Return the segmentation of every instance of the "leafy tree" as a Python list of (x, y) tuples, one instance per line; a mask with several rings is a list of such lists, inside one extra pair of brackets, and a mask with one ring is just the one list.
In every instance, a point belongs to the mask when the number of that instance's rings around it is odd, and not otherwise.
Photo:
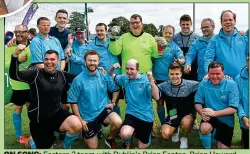
[(84, 14), (75, 11), (74, 13), (73, 11), (69, 18), (69, 28), (68, 28), (71, 33), (74, 33), (75, 29), (75, 27), (79, 25), (85, 27), (87, 26), (85, 26), (86, 24), (84, 18)]
[(113, 18), (112, 21), (110, 23), (109, 25), (108, 23), (109, 31), (111, 27), (116, 26), (120, 26), (120, 34), (118, 35), (121, 35), (130, 31), (129, 24), (129, 20), (124, 17), (120, 16), (121, 17)]
[(144, 32), (146, 32), (152, 35), (153, 36), (158, 36), (158, 31), (154, 24), (150, 23), (151, 24), (143, 24), (143, 28)]

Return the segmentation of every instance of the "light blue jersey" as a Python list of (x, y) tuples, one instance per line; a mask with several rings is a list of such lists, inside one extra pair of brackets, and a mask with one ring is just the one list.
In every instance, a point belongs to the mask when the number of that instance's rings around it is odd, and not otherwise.
[(155, 121), (154, 120), (153, 108), (152, 101), (152, 94), (150, 82), (146, 76), (142, 74), (137, 78), (135, 79), (130, 79), (125, 75), (116, 75), (114, 79), (117, 84), (125, 88), (125, 95), (127, 104), (126, 113), (126, 114), (130, 114), (144, 121), (151, 122)]
[[(93, 42), (90, 43), (88, 47), (90, 48), (88, 49), (94, 50), (98, 52), (100, 56), (100, 62), (99, 66), (104, 68), (107, 72), (111, 66), (116, 63), (119, 63), (118, 56), (115, 56), (110, 53), (109, 48), (109, 37), (107, 36), (106, 41), (102, 41), (96, 36)], [(114, 73), (117, 74), (121, 74), (121, 70), (119, 69), (115, 69)]]
[[(232, 107), (237, 109), (239, 104), (239, 92), (236, 83), (232, 80), (227, 79), (223, 78), (220, 83), (221, 84), (217, 85), (212, 84), (210, 80), (203, 80), (200, 84), (197, 92), (195, 98), (195, 103), (202, 104), (204, 108), (210, 108), (214, 110), (215, 111), (222, 110), (228, 107)], [(218, 120), (231, 127), (234, 127), (234, 115), (227, 115), (229, 116), (225, 116), (217, 117)]]
[(57, 70), (60, 70), (60, 62), (63, 60), (65, 60), (65, 55), (60, 43), (58, 39), (54, 37), (51, 36), (50, 35), (48, 39), (44, 39), (43, 37), (39, 32), (36, 37), (32, 39), (30, 46), (31, 58), (31, 63), (34, 64), (44, 63), (44, 61), (45, 53), (49, 50), (54, 50), (58, 52), (59, 56), (59, 61), (58, 63)]
[(163, 55), (159, 58), (154, 58), (153, 61), (153, 75), (156, 81), (157, 80), (163, 80), (161, 81), (169, 80), (168, 71), (169, 65), (171, 65), (174, 61), (175, 58), (184, 58), (183, 52), (182, 51), (178, 45), (172, 41), (171, 41)]
[(96, 118), (104, 109), (110, 102), (107, 91), (108, 92), (114, 92), (119, 90), (119, 88), (115, 83), (111, 76), (107, 74), (105, 74), (97, 70), (97, 72), (95, 75), (91, 74), (89, 74), (87, 70), (81, 73), (74, 79), (72, 84), (68, 93), (68, 102), (73, 103), (77, 103), (79, 112), (83, 120), (90, 122), (94, 121)]
[(204, 64), (204, 57), (208, 43), (211, 38), (207, 38), (203, 36), (199, 38), (193, 41), (193, 42), (190, 46), (188, 52), (185, 57), (186, 59), (185, 66), (188, 65), (192, 66), (191, 65), (192, 63), (195, 59), (197, 55), (198, 72), (198, 81), (201, 81), (205, 75)]
[(84, 61), (84, 56), (87, 51), (88, 51), (87, 45), (84, 45), (80, 43), (76, 40), (75, 40), (72, 45), (72, 56), (70, 58), (70, 73), (77, 75), (79, 74), (86, 69), (86, 67)]
[(241, 127), (245, 128), (243, 123), (242, 118), (242, 117), (246, 116), (245, 117), (249, 118), (249, 72), (248, 67), (244, 67), (241, 72), (238, 76), (236, 76), (235, 80), (238, 86), (239, 90), (240, 101), (238, 109), (238, 115)]
[(206, 53), (204, 59), (204, 67), (205, 73), (207, 73), (209, 64), (213, 61), (217, 61), (221, 62), (224, 66), (224, 70), (225, 74), (230, 76), (234, 78), (239, 74), (241, 70), (245, 65), (246, 58), (248, 54), (248, 40), (246, 36), (243, 36), (239, 34), (236, 28), (234, 30), (234, 34), (230, 35), (226, 35), (223, 31), (223, 29), (220, 30), (219, 34), (215, 35), (210, 41), (207, 47)]

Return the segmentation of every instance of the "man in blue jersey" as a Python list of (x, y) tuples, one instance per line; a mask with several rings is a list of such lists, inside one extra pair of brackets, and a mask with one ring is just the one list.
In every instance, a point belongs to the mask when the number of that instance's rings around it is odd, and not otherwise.
[[(202, 119), (200, 127), (200, 136), (202, 141), (206, 148), (210, 148), (211, 142), (211, 131), (216, 128), (215, 138), (217, 141), (217, 148), (221, 149), (230, 148), (233, 135), (234, 125), (234, 113), (236, 113), (239, 105), (239, 93), (237, 85), (233, 80), (224, 78), (224, 67), (222, 63), (215, 61), (209, 64), (208, 69), (208, 79), (203, 80), (200, 84), (197, 92), (195, 98), (195, 105), (197, 112), (201, 115)], [(202, 139), (202, 138), (209, 138), (206, 140)]]
[[(89, 44), (88, 47), (90, 50), (94, 50), (98, 52), (100, 56), (100, 62), (99, 66), (104, 68), (105, 71), (109, 71), (108, 70), (113, 64), (118, 63), (119, 63), (118, 56), (112, 55), (109, 50), (109, 45), (110, 39), (107, 34), (107, 25), (103, 23), (98, 23), (96, 26), (95, 31), (96, 29), (96, 35), (97, 35), (94, 40), (94, 41)], [(119, 103), (119, 99), (118, 99), (114, 108), (114, 111), (119, 115), (121, 115), (120, 110)], [(115, 72), (115, 74), (121, 74), (121, 70), (120, 69), (116, 69)], [(112, 96), (111, 92), (109, 95)]]
[(158, 95), (158, 98), (162, 97), (165, 101), (168, 114), (161, 129), (163, 139), (168, 139), (171, 137), (174, 142), (180, 141), (178, 135), (178, 140), (173, 138), (173, 136), (180, 125), (182, 128), (183, 136), (180, 140), (181, 144), (179, 148), (184, 149), (188, 148), (188, 142), (187, 137), (192, 128), (193, 123), (196, 115), (194, 103), (194, 97), (195, 93), (198, 88), (199, 83), (196, 81), (182, 79), (182, 66), (177, 63), (169, 65), (168, 70), (169, 68), (168, 74), (170, 79), (157, 85), (154, 84), (152, 76), (148, 76), (150, 81), (152, 84), (152, 92)]
[(237, 84), (239, 89), (240, 101), (238, 109), (238, 117), (240, 122), (241, 132), (242, 132), (241, 137), (243, 146), (245, 149), (249, 149), (249, 57), (247, 57), (247, 59), (246, 66), (242, 69), (240, 74), (236, 76), (235, 80)]
[(63, 49), (66, 49), (66, 47), (68, 43), (68, 36), (70, 32), (69, 31), (66, 27), (67, 24), (69, 19), (68, 18), (68, 12), (66, 10), (62, 9), (61, 9), (56, 12), (56, 16), (54, 18), (56, 22), (56, 25), (55, 26), (50, 28), (49, 35), (52, 36), (56, 37), (60, 42)]
[[(187, 53), (192, 42), (198, 38), (200, 37), (200, 36), (191, 30), (192, 24), (192, 20), (190, 16), (186, 14), (185, 14), (180, 17), (180, 22), (179, 24), (181, 28), (181, 32), (178, 33), (174, 36), (173, 41), (180, 47), (184, 54), (185, 57)], [(192, 65), (192, 69), (193, 68), (190, 74), (188, 75), (183, 74), (183, 77), (184, 79), (197, 80), (197, 64), (195, 60)]]
[(57, 67), (57, 70), (64, 70), (65, 66), (65, 57), (64, 52), (58, 39), (55, 38), (50, 36), (49, 34), (50, 28), (50, 21), (48, 18), (44, 17), (40, 17), (37, 21), (37, 26), (39, 30), (39, 32), (35, 38), (34, 37), (30, 45), (31, 57), (31, 63), (39, 70), (44, 68), (44, 60), (45, 52), (49, 50), (54, 50), (58, 52), (59, 56), (59, 63)]
[(185, 57), (186, 60), (185, 65), (184, 72), (188, 74), (189, 73), (190, 73), (193, 68), (190, 66), (197, 57), (198, 71), (198, 78), (197, 76), (198, 81), (201, 81), (206, 74), (205, 75), (204, 66), (204, 57), (206, 50), (208, 44), (210, 39), (214, 36), (214, 31), (215, 25), (213, 20), (209, 18), (206, 18), (202, 20), (201, 25), (201, 30), (203, 34), (203, 36), (193, 41), (193, 42), (190, 46), (188, 52)]
[[(116, 143), (114, 137), (118, 132), (122, 123), (120, 116), (113, 112), (113, 108), (118, 97), (118, 92), (119, 88), (114, 82), (111, 76), (103, 73), (97, 70), (100, 58), (99, 54), (95, 51), (89, 50), (84, 57), (85, 62), (87, 71), (84, 71), (77, 76), (74, 80), (70, 88), (68, 95), (68, 100), (71, 104), (72, 109), (75, 115), (81, 120), (83, 132), (82, 132), (84, 139), (85, 143), (87, 144), (88, 148), (95, 149), (98, 147), (98, 139), (97, 134), (99, 130), (99, 126), (101, 123), (106, 126), (110, 124), (111, 125), (110, 132), (105, 142), (110, 148), (116, 148)], [(113, 93), (113, 97), (111, 101), (108, 96), (108, 91)]]
[(66, 49), (66, 53), (69, 58), (70, 64), (70, 73), (77, 75), (81, 73), (81, 72), (85, 70), (84, 57), (84, 56), (88, 49), (86, 44), (85, 43), (85, 30), (83, 27), (79, 26), (78, 25), (75, 29), (75, 34), (76, 40), (73, 40), (73, 36), (69, 38), (68, 44)]
[[(154, 58), (153, 61), (153, 75), (155, 79), (157, 84), (159, 84), (167, 80), (169, 80), (168, 70), (170, 65), (175, 62), (177, 62), (184, 65), (185, 61), (183, 53), (183, 52), (177, 44), (173, 41), (172, 40), (173, 37), (175, 32), (175, 28), (173, 26), (169, 25), (168, 25), (163, 28), (163, 36), (166, 40), (168, 43), (168, 45), (165, 52), (164, 53), (160, 58)], [(157, 110), (158, 116), (162, 125), (164, 124), (165, 120), (165, 114), (164, 103), (164, 99), (159, 99), (161, 100), (157, 101)]]
[(152, 95), (151, 86), (149, 81), (145, 75), (139, 72), (139, 65), (138, 61), (134, 59), (131, 59), (127, 61), (125, 69), (126, 69), (126, 75), (116, 75), (113, 73), (115, 68), (120, 68), (120, 65), (117, 63), (112, 66), (109, 71), (109, 74), (113, 76), (116, 83), (120, 86), (124, 87), (125, 91), (125, 95), (127, 104), (125, 119), (122, 126), (120, 131), (120, 135), (124, 140), (124, 148), (130, 148), (130, 139), (134, 132), (137, 139), (138, 137), (138, 144), (137, 148), (142, 149), (146, 149), (150, 143), (150, 136), (154, 120), (154, 117), (152, 101)]
[(225, 70), (225, 74), (230, 76), (230, 77), (234, 78), (239, 74), (241, 69), (245, 66), (245, 60), (249, 51), (248, 50), (248, 40), (246, 36), (239, 34), (237, 29), (235, 28), (236, 20), (236, 14), (234, 13), (230, 10), (226, 10), (221, 13), (221, 23), (222, 27), (219, 33), (220, 34), (215, 35), (210, 41), (207, 47), (206, 53), (204, 59), (204, 69), (206, 74), (208, 71), (208, 65), (209, 65), (211, 61), (219, 61), (224, 64)]

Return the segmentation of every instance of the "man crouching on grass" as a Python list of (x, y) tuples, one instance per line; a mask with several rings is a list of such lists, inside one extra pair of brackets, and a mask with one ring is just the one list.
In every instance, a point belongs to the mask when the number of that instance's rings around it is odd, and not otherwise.
[(18, 56), (26, 47), (25, 45), (19, 44), (16, 50), (13, 54), (11, 61), (10, 68), (10, 78), (19, 81), (25, 82), (29, 84), (31, 93), (31, 101), (30, 105), (28, 109), (28, 116), (30, 120), (30, 131), (34, 141), (37, 149), (46, 149), (53, 148), (52, 146), (54, 139), (54, 131), (59, 130), (62, 132), (66, 132), (65, 138), (61, 146), (63, 148), (71, 148), (72, 143), (78, 136), (82, 125), (79, 119), (68, 111), (62, 109), (61, 104), (61, 100), (60, 98), (63, 91), (65, 85), (73, 80), (74, 76), (66, 72), (58, 71), (56, 70), (59, 60), (58, 56), (58, 52), (53, 50), (49, 50), (45, 53), (44, 64), (44, 68), (39, 70), (33, 70), (19, 71), (19, 67)]
[[(84, 59), (86, 67), (86, 71), (84, 71), (77, 76), (74, 80), (70, 88), (68, 95), (68, 100), (71, 104), (72, 109), (74, 113), (80, 120), (82, 124), (83, 136), (85, 142), (90, 149), (96, 149), (98, 146), (98, 139), (97, 134), (101, 123), (105, 126), (111, 125), (109, 136), (105, 140), (106, 145), (114, 149), (116, 148), (116, 143), (114, 137), (118, 133), (122, 123), (122, 120), (118, 114), (113, 111), (115, 103), (118, 98), (119, 94), (119, 87), (116, 85), (111, 76), (98, 70), (97, 70), (100, 60), (99, 54), (96, 51), (90, 50), (85, 54)], [(113, 96), (110, 102), (107, 91), (112, 92)]]

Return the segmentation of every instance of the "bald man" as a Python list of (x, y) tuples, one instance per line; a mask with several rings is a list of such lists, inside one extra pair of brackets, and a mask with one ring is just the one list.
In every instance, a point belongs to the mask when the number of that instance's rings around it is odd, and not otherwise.
[(130, 139), (135, 131), (135, 137), (138, 138), (138, 149), (145, 149), (148, 147), (148, 143), (150, 143), (150, 136), (154, 120), (154, 117), (152, 101), (152, 94), (151, 85), (149, 81), (145, 75), (139, 72), (139, 65), (138, 61), (134, 59), (129, 59), (125, 65), (126, 75), (116, 75), (113, 73), (116, 68), (120, 68), (120, 65), (117, 63), (112, 66), (108, 72), (113, 76), (116, 83), (120, 86), (124, 87), (127, 104), (125, 119), (123, 123), (120, 131), (120, 135), (124, 140), (124, 148), (129, 149), (130, 147)]

